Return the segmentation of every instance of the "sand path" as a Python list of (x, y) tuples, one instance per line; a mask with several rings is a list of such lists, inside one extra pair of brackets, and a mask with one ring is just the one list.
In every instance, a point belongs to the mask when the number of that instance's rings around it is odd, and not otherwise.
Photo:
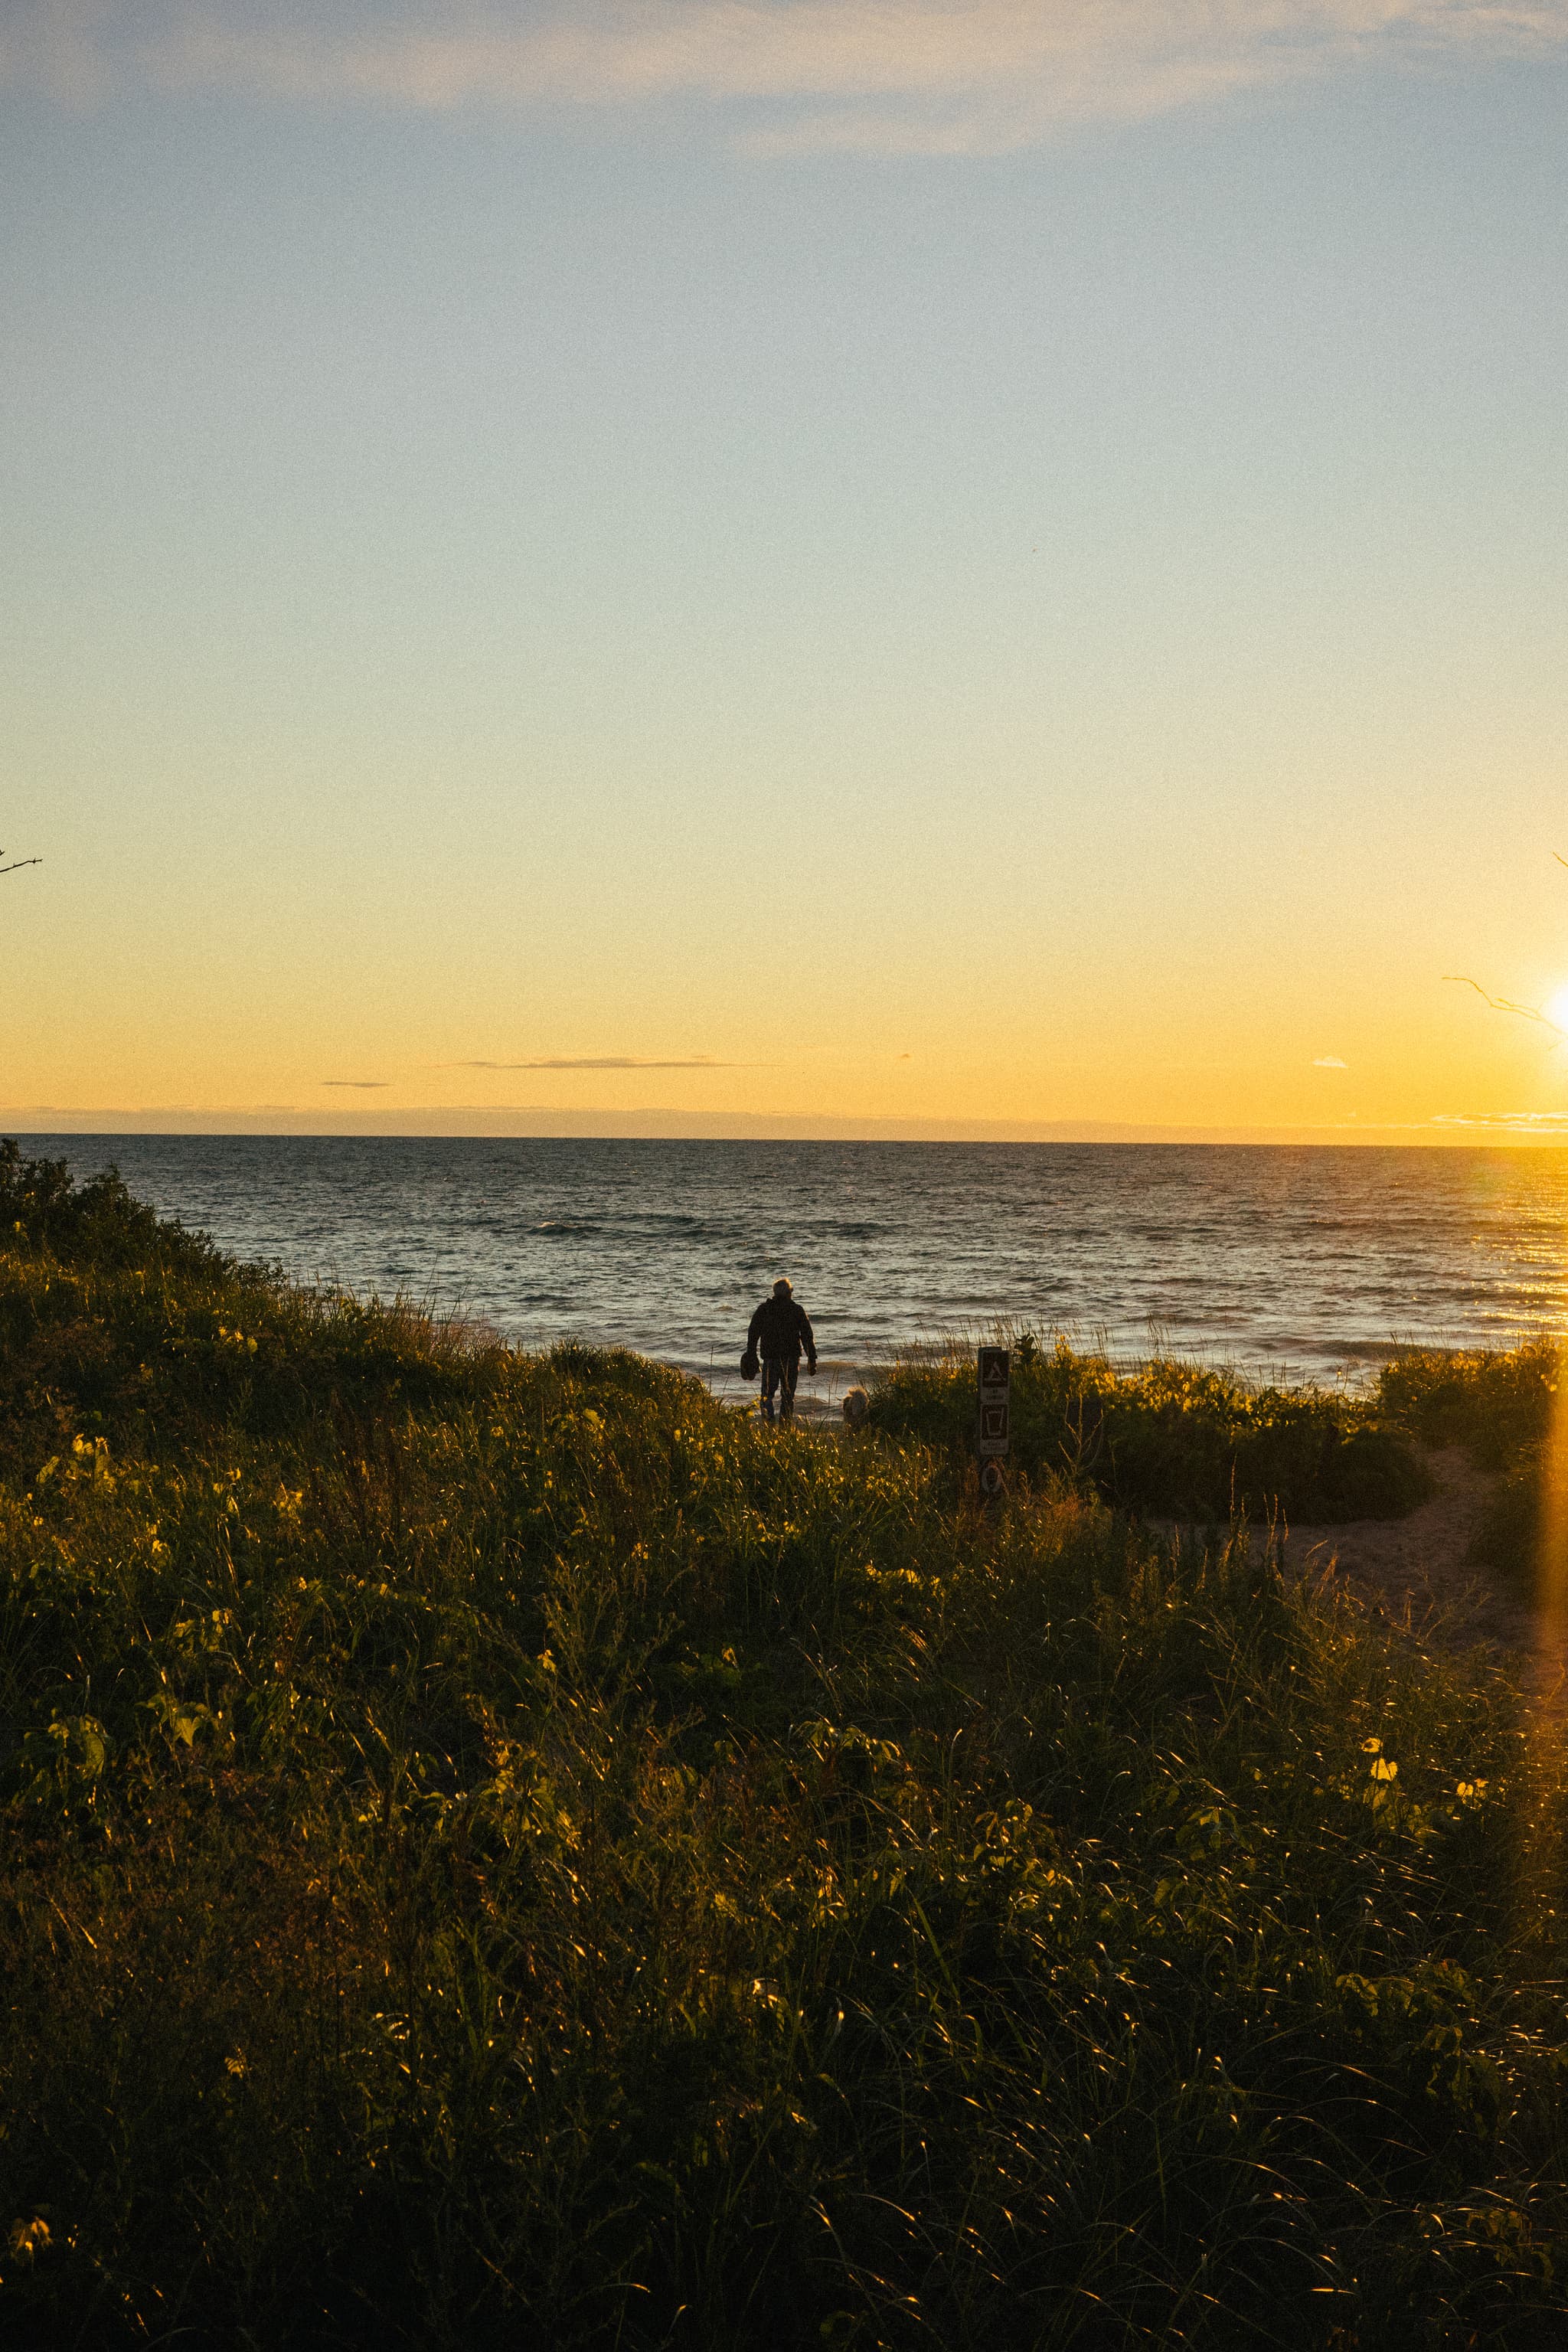
[(1452, 1448), (1427, 1455), (1438, 1491), (1405, 1519), (1289, 1528), (1283, 1546), (1285, 1563), (1300, 1572), (1337, 1579), (1386, 1620), (1426, 1638), (1458, 1643), (1483, 1641), (1503, 1654), (1535, 1697), (1560, 1710), (1568, 1701), (1568, 1627), (1549, 1627), (1501, 1575), (1490, 1575), (1470, 1551), (1496, 1481), (1475, 1468), (1464, 1448)]
[(1300, 1571), (1331, 1573), (1342, 1579), (1372, 1606), (1403, 1622), (1448, 1618), (1472, 1636), (1487, 1637), (1511, 1650), (1533, 1647), (1533, 1614), (1498, 1580), (1491, 1580), (1468, 1558), (1494, 1482), (1476, 1469), (1462, 1447), (1427, 1455), (1438, 1491), (1406, 1518), (1289, 1527), (1283, 1546), (1286, 1563)]

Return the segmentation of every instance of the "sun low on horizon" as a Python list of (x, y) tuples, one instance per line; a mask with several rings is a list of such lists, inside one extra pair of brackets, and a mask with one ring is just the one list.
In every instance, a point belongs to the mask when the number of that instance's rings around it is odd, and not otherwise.
[(1561, 387), (1568, 373), (1567, 3), (1277, 8), (937, 0), (445, 6), (17, 0), (0, 26), (7, 561), (0, 583), (7, 1046), (0, 1128), (1255, 1138), (1534, 1143), (1568, 1134), (1568, 567)]

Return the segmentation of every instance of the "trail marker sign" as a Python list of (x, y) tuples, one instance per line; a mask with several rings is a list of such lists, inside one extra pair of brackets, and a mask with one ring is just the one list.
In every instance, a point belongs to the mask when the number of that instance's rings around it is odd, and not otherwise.
[(978, 1407), (976, 1452), (983, 1462), (1005, 1460), (1010, 1449), (1010, 1353), (1005, 1348), (981, 1348), (978, 1352)]

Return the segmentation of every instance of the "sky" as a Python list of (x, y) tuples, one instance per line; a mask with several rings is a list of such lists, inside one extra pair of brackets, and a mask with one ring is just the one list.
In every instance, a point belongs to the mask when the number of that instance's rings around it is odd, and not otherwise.
[(1538, 1010), (1568, 976), (1568, 0), (556, 0), (471, 6), (450, 0), (0, 0), (0, 847), (39, 863), (0, 877), (0, 1126), (561, 1132), (1255, 1137), (1473, 1143), (1568, 1137), (1568, 1043)]

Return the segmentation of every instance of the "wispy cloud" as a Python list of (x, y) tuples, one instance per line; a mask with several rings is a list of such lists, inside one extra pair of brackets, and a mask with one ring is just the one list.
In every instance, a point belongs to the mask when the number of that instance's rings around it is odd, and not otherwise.
[(1518, 1111), (1486, 1114), (1436, 1114), (1428, 1124), (1440, 1129), (1514, 1133), (1536, 1133), (1544, 1136), (1568, 1134), (1568, 1112)]
[(738, 142), (763, 154), (831, 148), (887, 152), (994, 152), (1029, 143), (1065, 123), (1145, 117), (1380, 57), (1419, 61), (1447, 55), (1547, 52), (1568, 45), (1568, 0), (11, 0), (0, 35), (0, 74), (33, 78), (72, 103), (89, 102), (125, 79), (166, 87), (240, 89), (284, 99), (446, 111), (472, 108), (626, 109), (686, 98), (721, 108)]
[(1349, 1066), (1343, 1059), (1336, 1055), (1327, 1055), (1314, 1058), (1311, 1066), (1317, 1068), (1342, 1071), (1347, 1070)]
[(386, 1081), (348, 1080), (334, 1078), (320, 1082), (324, 1087), (363, 1090), (378, 1090), (385, 1088), (391, 1083)]
[(470, 1059), (441, 1066), (508, 1072), (534, 1071), (696, 1070), (756, 1066), (718, 1061), (708, 1055), (679, 1059), (653, 1059), (626, 1055), (584, 1057), (543, 1057), (512, 1061)]

